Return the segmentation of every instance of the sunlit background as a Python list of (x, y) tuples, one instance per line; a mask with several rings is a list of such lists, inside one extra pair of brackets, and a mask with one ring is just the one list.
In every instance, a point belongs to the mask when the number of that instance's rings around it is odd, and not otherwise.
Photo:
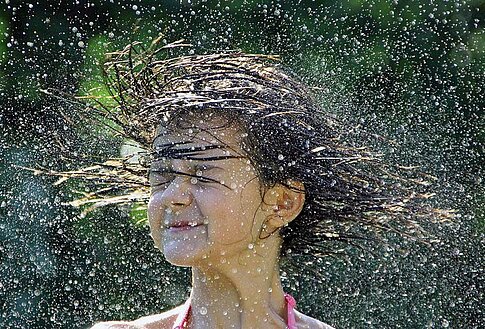
[(71, 169), (84, 165), (83, 160), (59, 159), (53, 145), (61, 143), (74, 154), (90, 153), (95, 160), (119, 153), (120, 142), (103, 136), (98, 139), (77, 137), (63, 122), (69, 115), (69, 106), (43, 94), (42, 89), (54, 88), (69, 94), (104, 93), (100, 67), (105, 53), (121, 48), (133, 40), (147, 44), (161, 35), (166, 42), (184, 39), (193, 44), (196, 54), (228, 49), (281, 55), (282, 63), (299, 74), (321, 96), (323, 108), (349, 124), (359, 137), (356, 142), (375, 147), (391, 161), (407, 166), (418, 165), (436, 178), (435, 205), (460, 211), (455, 224), (429, 227), (437, 242), (430, 246), (397, 240), (395, 248), (375, 247), (375, 255), (357, 250), (344, 259), (332, 259), (311, 265), (320, 271), (295, 276), (283, 273), (285, 289), (296, 297), (300, 310), (339, 328), (484, 328), (485, 139), (485, 0), (422, 1), (414, 0), (282, 1), (256, 0), (221, 1), (154, 1), (24, 1), (0, 0), (0, 18), (0, 328), (86, 328), (98, 320), (129, 319), (161, 311), (183, 302), (190, 292), (189, 270), (170, 267), (153, 247), (141, 211), (128, 207), (99, 209), (89, 213), (64, 205), (89, 187), (74, 181), (54, 186), (55, 178), (34, 175), (18, 166)]

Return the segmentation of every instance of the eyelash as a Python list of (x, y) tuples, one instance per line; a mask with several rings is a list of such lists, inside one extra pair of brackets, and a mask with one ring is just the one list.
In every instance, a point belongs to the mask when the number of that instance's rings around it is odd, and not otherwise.
[[(148, 179), (151, 187), (156, 187), (167, 184), (168, 183), (173, 179), (174, 174), (164, 169), (150, 169), (148, 175)], [(157, 182), (163, 178), (167, 179), (166, 180), (166, 181), (161, 182)], [(156, 182), (158, 183), (153, 183)]]

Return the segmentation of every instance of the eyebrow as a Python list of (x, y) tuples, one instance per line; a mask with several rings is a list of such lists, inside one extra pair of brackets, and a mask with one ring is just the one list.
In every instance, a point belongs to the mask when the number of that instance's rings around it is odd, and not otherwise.
[(244, 158), (243, 156), (229, 155), (202, 156), (209, 150), (218, 149), (226, 149), (226, 147), (222, 145), (215, 145), (199, 146), (180, 148), (176, 146), (188, 144), (191, 142), (187, 141), (186, 142), (172, 143), (164, 144), (157, 146), (153, 153), (154, 160), (164, 159), (168, 158), (173, 159), (196, 160), (201, 161), (218, 161), (222, 160), (240, 158)]
[[(195, 167), (197, 169), (203, 169), (209, 171), (207, 170), (217, 169), (226, 170), (223, 168), (215, 165), (200, 163), (202, 164), (196, 164)], [(201, 168), (201, 167), (205, 167), (206, 168)]]
[[(159, 165), (157, 161), (152, 162), (153, 165), (149, 170), (153, 172), (165, 172), (167, 168), (172, 168), (172, 165), (167, 162), (162, 162), (162, 165)], [(202, 163), (198, 163), (193, 166), (195, 170), (196, 169), (203, 169), (206, 171), (214, 169), (226, 170), (222, 167), (210, 164)], [(171, 172), (176, 173), (180, 173), (177, 171), (171, 170)], [(201, 167), (205, 167), (206, 168), (201, 168)], [(155, 166), (155, 168), (152, 167)]]

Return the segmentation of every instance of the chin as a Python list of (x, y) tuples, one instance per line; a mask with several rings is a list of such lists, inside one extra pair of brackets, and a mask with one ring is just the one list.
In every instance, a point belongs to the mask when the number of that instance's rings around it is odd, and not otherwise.
[(177, 236), (166, 234), (165, 235), (162, 241), (162, 251), (166, 260), (173, 265), (184, 267), (192, 267), (204, 261), (209, 253), (209, 245), (208, 245), (205, 232), (204, 233), (193, 235), (183, 235)]
[(182, 267), (193, 267), (201, 263), (202, 259), (205, 259), (204, 255), (193, 255), (181, 254), (177, 252), (163, 252), (166, 261), (175, 266)]

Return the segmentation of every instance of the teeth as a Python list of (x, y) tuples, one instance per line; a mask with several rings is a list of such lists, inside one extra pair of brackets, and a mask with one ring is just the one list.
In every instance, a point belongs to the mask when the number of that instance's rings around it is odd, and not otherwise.
[(165, 221), (164, 224), (165, 227), (182, 227), (186, 226), (193, 227), (199, 226), (200, 224), (196, 222), (180, 223), (174, 222), (176, 223), (170, 223), (169, 221)]
[(206, 219), (204, 219), (203, 223), (198, 222), (200, 221), (178, 222), (178, 221), (173, 222), (168, 219), (165, 219), (163, 222), (163, 227), (181, 227), (185, 226), (194, 227), (199, 226), (203, 224), (205, 225), (208, 224), (208, 220)]

